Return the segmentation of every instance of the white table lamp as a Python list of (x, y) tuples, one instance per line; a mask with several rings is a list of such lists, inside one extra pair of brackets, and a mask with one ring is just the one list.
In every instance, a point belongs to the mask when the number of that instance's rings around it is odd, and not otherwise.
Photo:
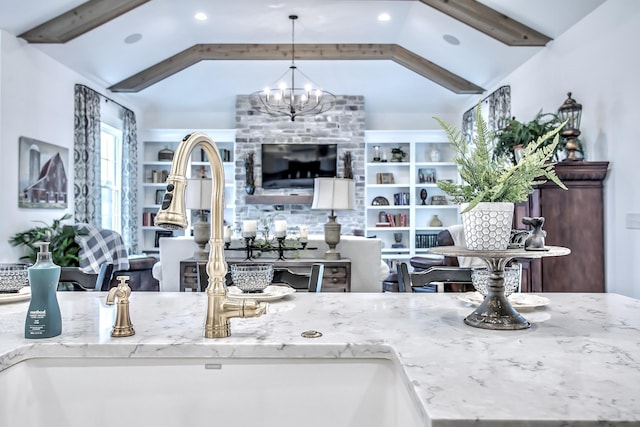
[(336, 178), (316, 178), (314, 181), (314, 196), (311, 209), (331, 210), (329, 220), (325, 225), (325, 241), (330, 248), (324, 255), (325, 259), (337, 260), (341, 258), (339, 253), (336, 248), (340, 241), (340, 237), (341, 225), (336, 222), (336, 217), (333, 210), (351, 210), (355, 208), (355, 183), (352, 179)]
[(207, 217), (207, 213), (211, 208), (212, 179), (203, 178), (202, 179), (189, 179), (186, 188), (186, 208), (197, 211), (198, 219), (193, 225), (194, 242), (199, 246), (194, 253), (194, 259), (201, 260), (207, 260), (209, 255), (206, 245), (210, 237), (210, 225)]

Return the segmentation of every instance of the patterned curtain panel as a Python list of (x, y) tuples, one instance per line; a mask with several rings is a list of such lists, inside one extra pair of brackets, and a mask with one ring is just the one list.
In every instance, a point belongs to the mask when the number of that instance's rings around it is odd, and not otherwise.
[(123, 127), (122, 180), (121, 197), (122, 215), (121, 220), (122, 232), (122, 236), (129, 254), (137, 254), (139, 249), (138, 240), (138, 223), (137, 219), (138, 201), (137, 196), (138, 174), (138, 157), (137, 128), (135, 115), (131, 110), (123, 109)]
[(74, 117), (75, 121), (74, 136), (74, 191), (75, 221), (79, 223), (87, 223), (97, 227), (101, 227), (100, 152), (100, 131), (101, 127), (100, 114), (100, 94), (82, 85), (75, 85), (75, 108)]
[[(506, 85), (499, 88), (481, 101), (480, 104), (481, 112), (487, 123), (489, 131), (494, 133), (508, 125), (510, 118), (511, 97), (510, 86)], [(475, 125), (476, 108), (479, 106), (477, 105), (463, 113), (462, 124), (462, 133), (466, 138), (468, 143), (472, 144), (473, 132)]]
[(508, 125), (511, 113), (511, 99), (510, 86), (506, 85), (499, 88), (488, 97), (489, 107), (489, 118), (490, 120), (489, 125), (492, 132), (495, 132), (504, 128)]

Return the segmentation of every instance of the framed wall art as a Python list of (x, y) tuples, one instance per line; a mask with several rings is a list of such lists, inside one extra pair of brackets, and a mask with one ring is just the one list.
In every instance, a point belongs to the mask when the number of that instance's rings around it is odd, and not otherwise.
[(418, 179), (419, 183), (437, 183), (436, 174), (436, 169), (434, 168), (420, 168), (418, 171)]
[(68, 205), (68, 182), (67, 177), (69, 149), (23, 136), (19, 138), (19, 153), (18, 206), (26, 208), (54, 208), (65, 209)]

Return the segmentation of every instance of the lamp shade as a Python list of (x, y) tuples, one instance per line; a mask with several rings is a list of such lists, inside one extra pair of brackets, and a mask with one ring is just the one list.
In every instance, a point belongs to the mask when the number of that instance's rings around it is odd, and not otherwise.
[(315, 178), (314, 183), (314, 195), (311, 209), (351, 210), (355, 208), (355, 183), (352, 179), (336, 178)]
[(189, 179), (186, 188), (186, 209), (203, 210), (211, 210), (212, 179)]

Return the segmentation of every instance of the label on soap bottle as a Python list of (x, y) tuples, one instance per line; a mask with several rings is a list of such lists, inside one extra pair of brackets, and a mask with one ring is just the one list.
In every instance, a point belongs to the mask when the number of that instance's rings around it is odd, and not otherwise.
[(46, 310), (32, 310), (28, 312), (28, 316), (30, 320), (28, 323), (28, 335), (43, 335), (46, 328), (46, 323), (43, 323), (44, 319), (46, 319)]

